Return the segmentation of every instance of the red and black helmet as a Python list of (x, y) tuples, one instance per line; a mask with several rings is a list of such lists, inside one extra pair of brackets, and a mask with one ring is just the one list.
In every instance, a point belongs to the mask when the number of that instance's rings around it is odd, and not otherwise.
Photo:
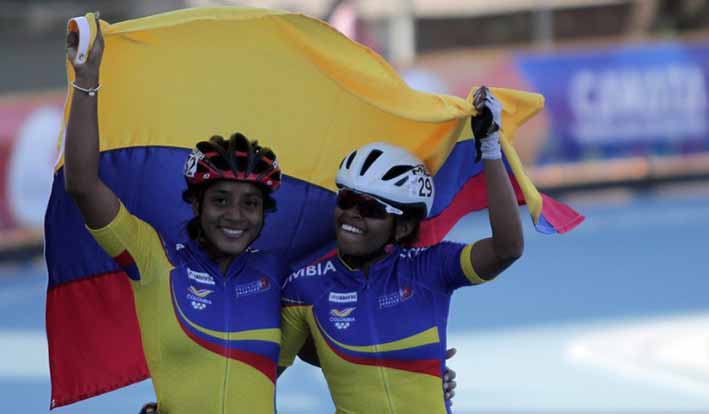
[(274, 191), (279, 188), (281, 181), (281, 172), (274, 152), (270, 148), (258, 146), (257, 141), (249, 141), (242, 133), (234, 133), (227, 142), (222, 136), (212, 136), (209, 141), (199, 142), (187, 159), (184, 166), (184, 175), (189, 188), (221, 180), (250, 182), (258, 185), (269, 191)]

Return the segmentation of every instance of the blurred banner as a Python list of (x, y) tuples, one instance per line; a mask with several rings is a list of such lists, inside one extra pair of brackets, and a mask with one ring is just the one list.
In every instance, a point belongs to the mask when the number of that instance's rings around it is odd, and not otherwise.
[(42, 227), (53, 176), (53, 167), (57, 157), (56, 140), (63, 121), (64, 92), (43, 94), (0, 98), (0, 241), (0, 249), (29, 242), (37, 243), (41, 238)]
[(550, 119), (549, 132), (550, 138), (537, 162), (543, 163), (614, 158), (618, 157), (679, 155), (709, 151), (708, 109), (709, 44), (689, 45), (667, 43), (650, 45), (581, 50), (550, 54), (529, 54), (516, 56), (516, 63), (534, 90), (546, 96), (546, 111)]
[(464, 93), (462, 85), (485, 84), (538, 92), (546, 97), (545, 111), (521, 131), (518, 152), (526, 165), (546, 166), (550, 164), (649, 157), (665, 159), (709, 152), (709, 43), (658, 43), (641, 45), (610, 45), (594, 48), (567, 48), (545, 52), (476, 51), (470, 50), (451, 51), (420, 56), (414, 67), (405, 70), (404, 77), (412, 87), (457, 95)]

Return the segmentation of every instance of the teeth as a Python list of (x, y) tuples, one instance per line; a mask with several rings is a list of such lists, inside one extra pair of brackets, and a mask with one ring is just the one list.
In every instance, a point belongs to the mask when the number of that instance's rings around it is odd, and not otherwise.
[(345, 231), (357, 234), (363, 234), (363, 230), (348, 224), (342, 224), (341, 228)]
[(222, 230), (227, 236), (234, 237), (238, 237), (242, 235), (243, 234), (243, 230), (239, 230), (224, 228), (222, 228)]

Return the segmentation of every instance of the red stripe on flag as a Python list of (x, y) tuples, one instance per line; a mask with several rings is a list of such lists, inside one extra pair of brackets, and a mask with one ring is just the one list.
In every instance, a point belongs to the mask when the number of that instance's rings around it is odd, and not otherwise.
[[(432, 245), (442, 241), (455, 224), (465, 215), (471, 212), (485, 209), (488, 207), (485, 174), (481, 173), (470, 178), (456, 194), (451, 203), (436, 216), (423, 221), (420, 228), (419, 239), (415, 246), (423, 247)], [(524, 197), (518, 184), (515, 178), (510, 175), (510, 179), (512, 184), (519, 204), (524, 204)]]
[(51, 408), (63, 406), (129, 385), (148, 378), (149, 373), (143, 352), (131, 286), (128, 278), (124, 272), (112, 272), (59, 285), (49, 291), (47, 296), (46, 321), (51, 379)]
[(125, 268), (130, 266), (134, 264), (136, 262), (127, 250), (124, 250), (123, 252), (113, 258), (116, 263)]
[(337, 253), (337, 249), (335, 248), (328, 252), (323, 256), (317, 259), (310, 264), (313, 265), (322, 262), (335, 256), (336, 256)]
[(585, 217), (574, 210), (570, 207), (563, 203), (559, 202), (552, 198), (542, 193), (542, 214), (547, 221), (555, 228), (558, 233), (562, 234), (571, 230), (583, 221)]

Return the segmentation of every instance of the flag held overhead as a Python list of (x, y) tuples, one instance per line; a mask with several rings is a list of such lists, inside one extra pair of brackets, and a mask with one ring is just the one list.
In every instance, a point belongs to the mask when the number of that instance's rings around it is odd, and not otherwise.
[[(350, 40), (318, 19), (281, 11), (227, 7), (182, 10), (113, 24), (100, 22), (105, 41), (98, 106), (101, 159), (99, 175), (132, 213), (153, 225), (168, 243), (182, 240), (193, 210), (180, 198), (185, 185), (181, 170), (193, 144), (214, 135), (228, 136), (237, 131), (276, 150), (284, 175), (281, 188), (274, 194), (280, 209), (267, 216), (265, 226), (254, 246), (283, 256), (296, 266), (333, 247), (332, 213), (335, 203), (335, 177), (339, 163), (349, 151), (372, 141), (384, 141), (405, 148), (419, 157), (435, 175), (437, 194), (430, 217), (422, 226), (421, 244), (437, 243), (466, 212), (487, 208), (481, 164), (476, 164), (468, 118), (475, 112), (470, 102), (458, 97), (423, 93), (409, 88), (389, 64), (371, 50)], [(49, 276), (47, 319), (53, 406), (61, 406), (136, 382), (148, 376), (131, 292), (125, 271), (97, 245), (84, 226), (77, 208), (63, 189), (63, 157), (59, 157), (45, 224), (46, 254)], [(544, 106), (541, 94), (491, 88), (503, 106), (503, 150), (519, 202), (528, 204), (537, 229), (547, 232), (566, 232), (583, 219), (577, 212), (540, 194), (525, 174), (513, 147), (515, 130)], [(84, 39), (87, 24), (91, 34), (91, 14), (68, 23)], [(70, 62), (66, 62), (69, 85), (75, 78)], [(69, 86), (65, 119), (75, 90)]]

